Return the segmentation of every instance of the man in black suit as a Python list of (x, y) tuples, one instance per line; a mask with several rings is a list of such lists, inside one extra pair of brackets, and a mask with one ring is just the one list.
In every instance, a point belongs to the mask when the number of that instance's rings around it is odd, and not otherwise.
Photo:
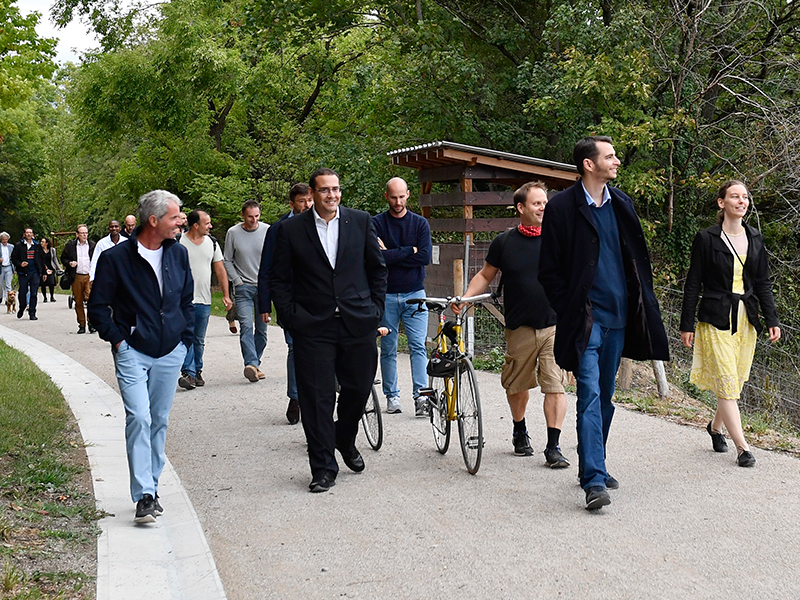
[[(335, 484), (338, 468), (334, 450), (339, 450), (346, 465), (356, 473), (364, 470), (364, 462), (355, 445), (358, 424), (369, 394), (377, 367), (376, 331), (383, 313), (387, 281), (387, 270), (370, 216), (367, 212), (340, 207), (341, 191), (337, 172), (322, 167), (311, 175), (309, 185), (313, 193), (314, 205), (312, 209), (285, 221), (277, 234), (269, 279), (271, 297), (281, 323), (293, 338), (299, 401), (312, 475), (310, 492), (326, 492)], [(337, 380), (340, 388), (336, 423), (333, 418)]]

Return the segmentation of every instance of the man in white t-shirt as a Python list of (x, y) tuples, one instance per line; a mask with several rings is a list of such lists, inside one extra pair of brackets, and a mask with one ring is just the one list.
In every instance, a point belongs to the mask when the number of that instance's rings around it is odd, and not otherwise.
[(182, 374), (178, 381), (180, 386), (188, 391), (205, 384), (202, 374), (205, 335), (209, 319), (212, 298), (211, 289), (211, 277), (212, 267), (216, 274), (223, 292), (223, 303), (226, 310), (230, 310), (232, 306), (229, 290), (228, 280), (223, 261), (223, 255), (218, 243), (209, 233), (212, 228), (210, 216), (204, 211), (194, 210), (188, 214), (187, 222), (189, 228), (179, 241), (187, 249), (190, 267), (194, 281), (194, 296), (193, 301), (195, 314), (194, 327), (194, 341), (187, 354), (182, 367)]
[(109, 235), (101, 239), (95, 246), (94, 253), (91, 260), (89, 275), (90, 283), (94, 281), (97, 263), (102, 252), (128, 239), (121, 235), (121, 226), (118, 220), (110, 220), (108, 227)]

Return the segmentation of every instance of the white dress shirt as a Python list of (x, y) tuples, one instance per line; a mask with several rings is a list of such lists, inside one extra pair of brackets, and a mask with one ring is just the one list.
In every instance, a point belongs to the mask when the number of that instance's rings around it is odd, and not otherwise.
[(318, 214), (315, 207), (312, 207), (316, 228), (321, 244), (325, 252), (332, 267), (335, 269), (336, 265), (336, 257), (338, 248), (339, 234), (339, 226), (340, 212), (337, 205), (336, 214), (328, 223)]

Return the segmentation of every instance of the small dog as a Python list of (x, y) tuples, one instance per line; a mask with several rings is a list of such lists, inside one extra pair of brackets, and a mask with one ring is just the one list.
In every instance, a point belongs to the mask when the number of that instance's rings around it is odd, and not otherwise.
[(17, 297), (15, 291), (8, 291), (6, 301), (7, 310), (7, 314), (14, 312), (16, 312), (17, 308)]

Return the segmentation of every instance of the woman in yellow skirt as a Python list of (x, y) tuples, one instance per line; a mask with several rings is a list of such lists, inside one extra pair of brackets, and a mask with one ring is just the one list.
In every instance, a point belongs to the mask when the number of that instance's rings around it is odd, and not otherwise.
[[(726, 452), (728, 448), (722, 430), (723, 424), (737, 448), (737, 464), (743, 467), (754, 467), (755, 459), (744, 437), (738, 403), (744, 382), (748, 380), (758, 333), (764, 330), (759, 317), (759, 307), (768, 329), (770, 342), (776, 342), (781, 336), (768, 270), (767, 257), (762, 236), (759, 231), (742, 222), (749, 206), (749, 192), (741, 181), (731, 180), (722, 185), (718, 193), (719, 223), (698, 233), (693, 242), (690, 267), (685, 285), (681, 321), (681, 340), (686, 347), (694, 347), (690, 382), (702, 389), (713, 391), (717, 397), (717, 412), (707, 427), (715, 452)], [(698, 322), (695, 332), (695, 311)]]

